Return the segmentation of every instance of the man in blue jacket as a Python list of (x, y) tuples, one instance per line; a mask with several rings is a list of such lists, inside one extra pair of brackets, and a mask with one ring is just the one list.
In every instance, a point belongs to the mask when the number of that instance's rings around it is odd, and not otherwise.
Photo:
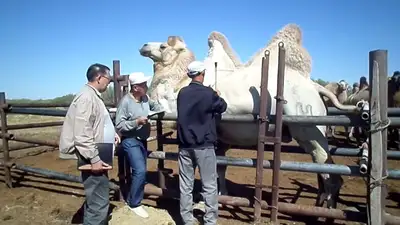
[(192, 193), (195, 179), (194, 175), (195, 167), (199, 165), (199, 169), (202, 183), (202, 193), (205, 205), (204, 225), (213, 225), (217, 224), (218, 212), (217, 189), (217, 180), (215, 146), (217, 139), (215, 115), (225, 112), (227, 105), (223, 98), (219, 97), (219, 93), (208, 87), (203, 85), (205, 70), (203, 62), (195, 61), (188, 65), (188, 75), (193, 81), (187, 86), (181, 89), (177, 98), (177, 108), (178, 112), (177, 125), (177, 132), (179, 143), (179, 158), (178, 156), (179, 170), (180, 202), (180, 214), (185, 225), (190, 225), (194, 224), (192, 197)]

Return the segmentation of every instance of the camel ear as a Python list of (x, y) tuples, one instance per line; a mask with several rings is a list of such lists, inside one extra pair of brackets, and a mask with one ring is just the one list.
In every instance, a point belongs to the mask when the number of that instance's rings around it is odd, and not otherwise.
[(175, 49), (179, 51), (186, 49), (186, 45), (181, 37), (177, 36), (169, 36), (168, 39), (167, 43), (168, 45), (173, 47)]
[(184, 42), (182, 38), (178, 36), (169, 36), (167, 41), (168, 45), (173, 46), (175, 46), (177, 42)]

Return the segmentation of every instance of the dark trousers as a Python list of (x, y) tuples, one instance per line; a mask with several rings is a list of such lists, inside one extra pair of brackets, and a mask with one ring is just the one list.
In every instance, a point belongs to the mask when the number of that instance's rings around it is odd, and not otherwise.
[(109, 196), (109, 181), (107, 172), (95, 174), (90, 171), (83, 171), (81, 172), (84, 189), (86, 199), (84, 203), (84, 212), (83, 225), (108, 225)]

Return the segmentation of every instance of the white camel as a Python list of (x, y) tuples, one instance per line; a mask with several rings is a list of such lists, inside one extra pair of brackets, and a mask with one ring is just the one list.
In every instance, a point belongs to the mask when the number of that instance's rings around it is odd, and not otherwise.
[[(285, 35), (275, 36), (272, 42), (262, 49), (261, 53), (268, 49), (270, 54), (268, 90), (271, 96), (275, 95), (277, 86), (278, 42), (283, 41), (286, 45), (287, 50), (285, 76), (284, 97), (287, 102), (284, 106), (284, 114), (304, 116), (304, 115), (325, 116), (327, 112), (320, 94), (328, 97), (335, 106), (343, 110), (356, 110), (356, 106), (342, 106), (331, 92), (311, 81), (308, 74), (311, 70), (310, 64), (300, 62), (308, 60), (301, 57), (298, 49), (301, 42), (301, 31), (299, 35), (295, 37), (295, 41), (287, 40)], [(150, 98), (161, 103), (168, 102), (168, 104), (164, 104), (170, 112), (176, 112), (176, 97), (178, 90), (189, 82), (186, 78), (186, 65), (195, 59), (181, 37), (171, 36), (166, 43), (146, 43), (140, 50), (140, 54), (153, 60), (154, 64), (154, 76), (149, 93)], [(223, 75), (218, 74), (218, 90), (229, 105), (225, 114), (229, 115), (258, 114), (259, 106), (259, 95), (261, 63), (262, 54), (257, 54), (252, 61), (230, 73)], [(314, 162), (321, 163), (333, 163), (329, 150), (328, 142), (325, 136), (326, 126), (301, 125), (292, 124), (288, 125), (290, 134), (306, 152), (310, 153)], [(218, 151), (226, 152), (230, 145), (245, 146), (253, 146), (257, 145), (258, 128), (257, 124), (233, 123), (222, 123), (218, 125), (220, 146)], [(324, 199), (330, 200), (333, 195), (338, 193), (342, 182), (341, 177), (328, 174), (320, 174), (319, 190), (323, 193)], [(225, 182), (225, 169), (217, 171), (220, 181), (220, 190), (223, 194), (227, 194)], [(269, 115), (275, 114), (275, 98), (269, 97)], [(175, 87), (173, 93), (161, 86)], [(271, 124), (268, 131), (271, 136), (275, 126)]]
[[(349, 86), (345, 80), (341, 80), (338, 82), (329, 82), (326, 86), (325, 84), (325, 88), (331, 92), (337, 97), (338, 101), (342, 104), (347, 100), (347, 92), (349, 88)], [(327, 128), (330, 132), (331, 137), (335, 137), (335, 130), (336, 126), (332, 125), (334, 126), (327, 126)], [(323, 98), (323, 99), (327, 107), (331, 107), (332, 105), (328, 98), (324, 97)]]

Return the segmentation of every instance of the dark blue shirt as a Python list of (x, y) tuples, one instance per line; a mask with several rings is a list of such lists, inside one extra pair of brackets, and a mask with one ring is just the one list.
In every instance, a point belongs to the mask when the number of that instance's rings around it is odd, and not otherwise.
[(216, 92), (211, 88), (207, 87), (196, 81), (192, 81), (189, 85), (181, 89), (177, 98), (177, 134), (180, 148), (202, 148), (214, 146), (217, 140), (216, 125), (216, 119), (215, 121), (216, 114), (221, 114), (226, 111), (227, 105), (224, 99), (218, 96)]

